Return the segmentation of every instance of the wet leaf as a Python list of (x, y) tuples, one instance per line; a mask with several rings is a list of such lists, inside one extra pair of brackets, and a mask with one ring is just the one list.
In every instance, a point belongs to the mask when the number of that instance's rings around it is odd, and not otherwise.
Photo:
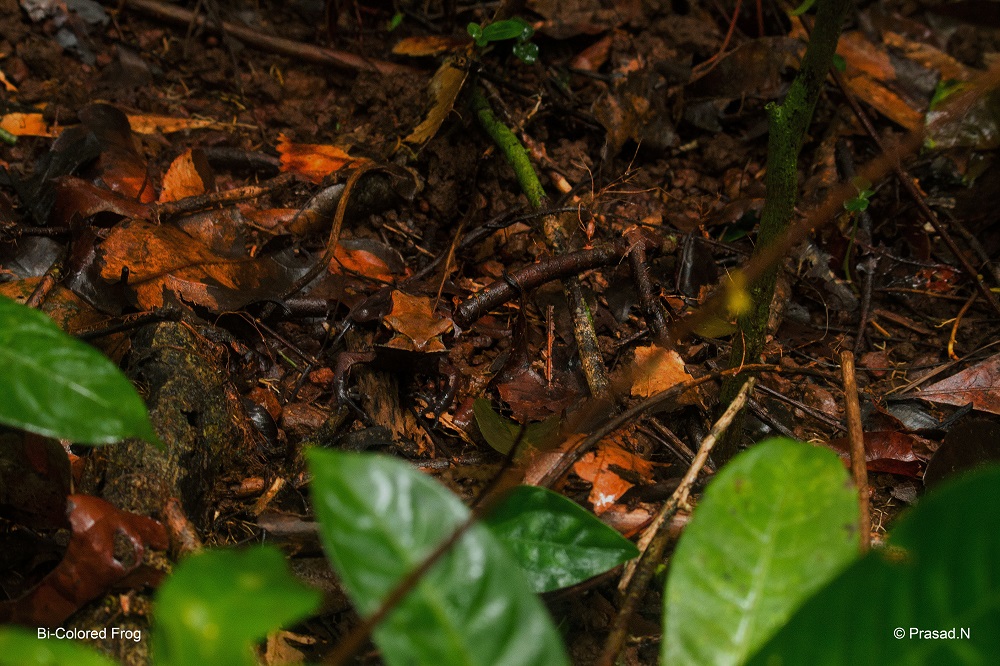
[[(894, 526), (886, 548), (873, 550), (835, 578), (807, 601), (749, 663), (772, 666), (804, 664), (826, 665), (859, 664), (990, 664), (1000, 652), (1000, 635), (995, 630), (1000, 624), (1000, 579), (996, 575), (996, 563), (1000, 555), (1000, 533), (993, 526), (1000, 509), (1000, 469), (994, 467), (957, 479), (926, 496)], [(937, 636), (913, 634), (913, 630), (954, 632)], [(969, 630), (969, 637), (962, 637), (961, 630)]]
[(498, 539), (508, 548), (530, 580), (534, 590), (540, 593), (574, 585), (606, 571), (639, 555), (638, 548), (577, 504), (561, 495), (540, 487), (518, 486), (511, 491), (496, 508), (489, 513), (484, 522)]
[(153, 443), (159, 442), (150, 422), (142, 399), (122, 372), (97, 350), (63, 333), (50, 318), (39, 312), (0, 296), (0, 360), (5, 369), (0, 384), (4, 398), (0, 403), (0, 422), (40, 434), (87, 444), (109, 444), (132, 436)]
[(290, 573), (283, 552), (272, 546), (257, 546), (244, 551), (217, 549), (203, 551), (182, 561), (156, 594), (153, 648), (157, 664), (182, 666), (190, 664), (258, 664), (252, 647), (269, 633), (303, 618), (317, 609), (321, 600), (319, 592), (305, 586)]
[[(476, 525), (426, 574), (373, 634), (387, 664), (488, 665), (496, 664), (552, 666), (569, 663), (551, 619), (512, 558), (485, 526)], [(373, 613), (397, 583), (468, 519), (469, 511), (453, 494), (403, 461), (394, 458), (313, 449), (307, 454), (313, 475), (312, 496), (326, 552), (361, 616)]]
[(843, 465), (832, 452), (788, 439), (770, 439), (733, 458), (710, 483), (674, 553), (664, 598), (664, 630), (661, 659), (670, 664), (741, 664), (778, 630), (805, 599), (850, 562), (857, 552), (857, 501)]

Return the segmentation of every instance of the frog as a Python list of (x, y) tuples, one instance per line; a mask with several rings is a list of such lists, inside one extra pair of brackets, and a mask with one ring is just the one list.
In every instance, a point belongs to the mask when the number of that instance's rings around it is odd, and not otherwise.
[(429, 401), (435, 424), (453, 402), (460, 385), (460, 373), (448, 360), (448, 349), (444, 343), (443, 336), (455, 329), (451, 319), (435, 313), (431, 298), (416, 296), (386, 286), (352, 308), (342, 333), (354, 325), (380, 321), (381, 326), (371, 349), (364, 351), (343, 351), (337, 357), (334, 368), (334, 390), (340, 403), (349, 407), (365, 421), (370, 420), (348, 394), (348, 381), (351, 369), (358, 364), (368, 364), (376, 368), (396, 372), (403, 371), (410, 375), (429, 374), (444, 378), (444, 387), (436, 398)]

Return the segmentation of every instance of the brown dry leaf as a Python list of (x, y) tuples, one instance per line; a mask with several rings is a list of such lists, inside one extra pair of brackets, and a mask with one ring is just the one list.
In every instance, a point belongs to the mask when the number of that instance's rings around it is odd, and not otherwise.
[(392, 271), (385, 261), (373, 253), (361, 248), (347, 248), (342, 244), (338, 243), (334, 250), (334, 254), (330, 261), (328, 269), (331, 274), (350, 273), (362, 276), (385, 283), (391, 283), (395, 280)]
[(467, 44), (470, 38), (466, 37), (462, 38), (440, 35), (424, 35), (404, 38), (395, 45), (392, 50), (392, 54), (417, 57), (438, 55), (458, 48)]
[(302, 272), (301, 268), (288, 267), (271, 258), (229, 257), (218, 254), (176, 227), (130, 220), (114, 228), (99, 248), (98, 257), (102, 279), (118, 283), (124, 267), (129, 271), (128, 285), (142, 309), (154, 309), (164, 306), (166, 295), (173, 294), (188, 302), (208, 307), (214, 311), (236, 309), (251, 302), (268, 298), (293, 282)]
[(412, 296), (400, 291), (392, 291), (392, 309), (384, 321), (397, 335), (388, 343), (388, 347), (426, 352), (445, 351), (445, 347), (440, 336), (454, 328), (452, 320), (437, 315), (434, 311), (434, 300), (428, 297)]
[(602, 514), (634, 485), (613, 470), (611, 466), (630, 472), (643, 481), (651, 481), (653, 464), (627, 451), (617, 444), (603, 443), (597, 449), (584, 455), (573, 467), (574, 472), (583, 479), (592, 482), (592, 489), (588, 499), (592, 504), (596, 515)]
[(41, 113), (10, 113), (0, 117), (0, 128), (16, 136), (28, 136), (53, 137), (58, 135), (61, 129), (48, 126)]
[[(654, 345), (636, 348), (634, 365), (637, 369), (631, 389), (631, 396), (649, 397), (665, 390), (679, 383), (692, 380), (692, 376), (686, 372), (683, 360), (676, 351)], [(679, 397), (678, 403), (690, 405), (698, 404), (698, 395), (692, 391), (688, 391)]]
[(883, 115), (912, 132), (923, 128), (924, 114), (928, 100), (908, 98), (902, 94), (903, 88), (884, 44), (874, 44), (860, 30), (843, 33), (838, 44), (837, 52), (846, 62), (844, 80), (850, 92), (877, 110)]
[(916, 395), (922, 399), (934, 402), (960, 406), (972, 403), (974, 409), (1000, 415), (1000, 354), (995, 354), (984, 361), (922, 390)]
[[(169, 544), (165, 528), (156, 521), (146, 517), (122, 511), (101, 499), (85, 495), (72, 495), (67, 498), (67, 509), (72, 530), (72, 535), (64, 559), (30, 593), (17, 600), (0, 604), (0, 616), (6, 621), (35, 626), (58, 626), (80, 607), (104, 593), (113, 585), (139, 569), (147, 549), (165, 550)], [(126, 547), (131, 551), (122, 554)]]
[(350, 157), (345, 149), (334, 145), (314, 144), (302, 144), (290, 142), (284, 134), (280, 134), (277, 149), (280, 155), (281, 165), (281, 171), (293, 173), (318, 184), (331, 174), (345, 167), (358, 163), (360, 159)]
[(163, 134), (200, 129), (227, 129), (228, 124), (207, 119), (177, 118), (166, 116), (141, 114), (143, 115), (129, 115), (128, 118), (133, 131), (137, 133), (147, 135), (159, 133)]
[(557, 372), (554, 367), (552, 382), (548, 382), (539, 373), (529, 366), (513, 372), (507, 381), (498, 382), (496, 386), (501, 398), (509, 405), (516, 420), (522, 422), (543, 420), (562, 411), (579, 400), (581, 396), (580, 386), (576, 386), (572, 376), (568, 373)]
[(205, 170), (209, 164), (202, 157), (197, 165), (191, 149), (187, 149), (173, 161), (163, 179), (162, 190), (159, 199), (160, 203), (175, 201), (192, 196), (196, 196), (206, 193), (207, 186)]
[[(450, 112), (468, 74), (467, 70), (456, 66), (454, 59), (448, 58), (439, 68), (431, 80), (429, 88), (434, 104), (423, 121), (405, 139), (406, 143), (423, 144), (435, 135)], [(471, 44), (466, 51), (466, 55), (471, 54)]]

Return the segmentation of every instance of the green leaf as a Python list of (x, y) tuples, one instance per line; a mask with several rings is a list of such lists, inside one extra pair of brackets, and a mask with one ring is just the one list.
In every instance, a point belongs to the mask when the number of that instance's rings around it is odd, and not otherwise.
[[(509, 554), (484, 526), (476, 525), (467, 531), (376, 629), (373, 636), (387, 664), (482, 665), (556, 665), (569, 663), (550, 617)], [(375, 612), (390, 591), (469, 518), (469, 510), (447, 489), (401, 460), (380, 456), (312, 449), (306, 453), (313, 476), (312, 497), (325, 549), (360, 615), (367, 616)]]
[(521, 19), (515, 18), (499, 21), (485, 26), (482, 31), (482, 38), (487, 42), (501, 41), (511, 39), (517, 39), (521, 41), (525, 41), (531, 38), (534, 33), (533, 28), (525, 21)]
[[(756, 664), (850, 664), (854, 666), (890, 664), (996, 664), (1000, 659), (1000, 580), (996, 563), (1000, 562), (1000, 532), (995, 528), (1000, 509), (1000, 467), (971, 472), (932, 492), (898, 522), (891, 534), (888, 547), (868, 553), (811, 598), (750, 662)], [(955, 632), (936, 638), (910, 636), (913, 630)], [(904, 633), (901, 639), (893, 634), (898, 628)], [(962, 637), (962, 629), (969, 631), (969, 638)]]
[(149, 420), (145, 405), (133, 386), (120, 370), (97, 350), (67, 335), (46, 314), (0, 296), (0, 364), (4, 369), (0, 379), (0, 422), (50, 437), (68, 439), (81, 444), (108, 444), (129, 437), (137, 437), (161, 446)]
[(473, 38), (477, 45), (481, 47), (486, 45), (487, 41), (483, 37), (483, 30), (479, 24), (472, 22), (467, 25), (467, 33)]
[[(505, 455), (509, 453), (517, 439), (521, 429), (521, 425), (498, 414), (492, 408), (489, 400), (479, 398), (474, 401), (473, 409), (477, 424), (483, 437), (492, 448)], [(541, 422), (527, 424), (523, 438), (523, 444), (536, 446), (544, 444), (560, 427), (558, 416), (554, 416)]]
[(831, 451), (788, 439), (770, 439), (735, 457), (711, 482), (684, 533), (673, 556), (665, 595), (662, 658), (668, 664), (739, 664), (749, 657), (785, 622), (805, 599), (857, 556), (857, 500), (841, 460)]
[(484, 522), (514, 556), (529, 579), (534, 590), (540, 593), (574, 585), (606, 571), (639, 555), (637, 547), (573, 501), (542, 487), (519, 486), (510, 491), (501, 504), (488, 514)]
[(197, 664), (257, 664), (252, 645), (270, 632), (307, 616), (319, 606), (320, 594), (302, 584), (289, 573), (281, 550), (268, 546), (259, 546), (242, 551), (223, 549), (203, 551), (181, 562), (156, 595), (153, 647), (157, 666)]
[(539, 50), (538, 46), (534, 43), (529, 42), (515, 44), (512, 50), (516, 57), (526, 64), (533, 64), (537, 61)]
[(839, 72), (842, 73), (846, 71), (847, 65), (846, 61), (843, 57), (838, 54), (834, 54), (832, 63), (834, 68)]
[(799, 16), (810, 10), (815, 3), (815, 0), (805, 0), (801, 5), (790, 12), (791, 16)]
[(45, 639), (38, 638), (37, 633), (19, 627), (8, 626), (0, 628), (0, 666), (112, 666), (113, 662), (107, 659), (93, 649), (68, 639), (51, 638)]

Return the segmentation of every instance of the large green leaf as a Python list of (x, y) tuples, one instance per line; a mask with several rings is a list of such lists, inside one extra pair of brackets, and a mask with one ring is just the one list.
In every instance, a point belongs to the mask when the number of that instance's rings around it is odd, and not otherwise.
[(799, 605), (855, 557), (858, 545), (856, 496), (842, 463), (833, 452), (788, 439), (772, 439), (757, 445), (733, 459), (709, 485), (672, 557), (664, 604), (663, 661), (668, 664), (743, 664), (792, 614)]
[(87, 444), (107, 444), (129, 437), (137, 437), (159, 444), (148, 418), (145, 405), (133, 386), (117, 367), (98, 351), (66, 334), (45, 314), (0, 296), (0, 395), (0, 422), (40, 434)]
[(18, 627), (0, 627), (0, 666), (112, 666), (112, 662), (90, 648), (65, 638), (60, 639), (56, 637), (44, 639), (38, 637), (36, 632)]
[[(388, 664), (471, 665), (491, 666), (495, 664), (554, 666), (568, 663), (559, 638), (547, 612), (509, 554), (484, 526), (476, 525), (469, 529), (375, 630), (374, 638)], [(326, 551), (360, 614), (371, 615), (394, 587), (469, 518), (469, 510), (448, 490), (401, 460), (380, 456), (311, 449), (307, 454), (313, 476), (312, 497)]]
[[(751, 661), (755, 664), (779, 665), (820, 664), (862, 666), (888, 664), (1000, 664), (1000, 532), (997, 527), (1000, 510), (1000, 467), (974, 472), (928, 494), (913, 510), (901, 518), (892, 532), (888, 547), (870, 552), (812, 597)], [(916, 634), (920, 630), (942, 634)]]
[(181, 562), (156, 594), (153, 648), (157, 666), (183, 666), (191, 664), (258, 664), (251, 646), (272, 631), (303, 618), (315, 610), (320, 601), (320, 594), (298, 582), (288, 571), (283, 554), (278, 549), (268, 546), (258, 546), (242, 551), (223, 549), (203, 551)]
[(518, 486), (509, 493), (502, 503), (489, 513), (484, 522), (514, 556), (527, 576), (535, 592), (545, 592), (576, 584), (608, 570), (639, 555), (637, 547), (576, 503), (545, 488), (526, 486)]

